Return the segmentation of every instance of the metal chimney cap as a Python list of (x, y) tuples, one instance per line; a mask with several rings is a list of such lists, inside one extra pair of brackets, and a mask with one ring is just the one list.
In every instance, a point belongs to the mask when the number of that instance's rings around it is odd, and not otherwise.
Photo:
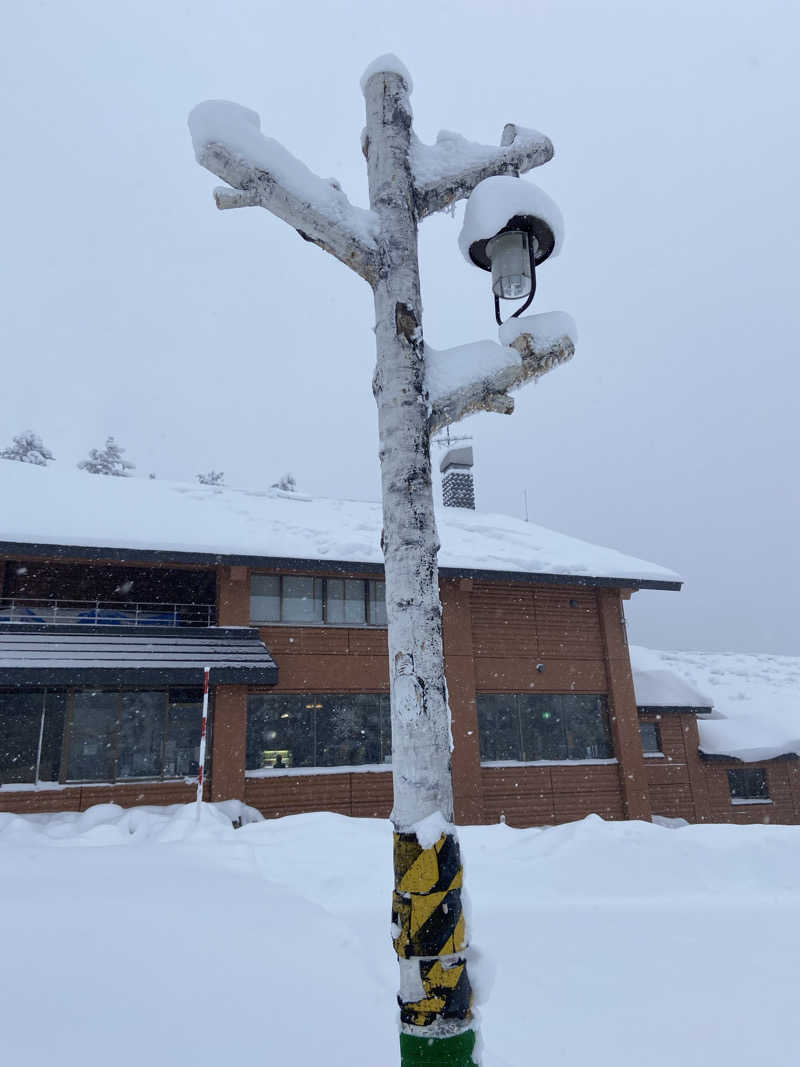
[(473, 468), (473, 451), (472, 446), (462, 446), (448, 450), (445, 454), (440, 464), (440, 472), (443, 473), (451, 467), (455, 466), (469, 468)]

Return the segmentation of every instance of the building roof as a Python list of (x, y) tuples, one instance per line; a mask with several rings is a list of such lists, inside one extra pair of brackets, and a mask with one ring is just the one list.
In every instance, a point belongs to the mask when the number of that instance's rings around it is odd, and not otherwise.
[[(0, 460), (0, 552), (10, 555), (69, 555), (73, 557), (243, 563), (254, 565), (311, 563), (326, 567), (344, 563), (379, 573), (383, 563), (380, 542), (382, 519), (379, 503), (315, 498), (274, 489), (244, 490), (135, 478), (118, 478)], [(666, 568), (564, 535), (516, 518), (456, 508), (438, 508), (437, 520), (441, 544), (439, 567), (444, 575), (530, 576), (579, 584), (610, 584), (622, 586), (679, 589), (681, 578)]]
[(686, 708), (712, 707), (711, 715), (698, 720), (701, 753), (710, 757), (731, 757), (751, 763), (793, 754), (800, 755), (800, 658), (762, 654), (656, 651), (632, 645), (630, 649), (637, 705), (653, 707), (677, 707), (677, 698)]
[(211, 684), (277, 684), (278, 669), (255, 628), (197, 628), (187, 631), (164, 628), (91, 626), (76, 627), (2, 624), (0, 628), (0, 686), (119, 685), (203, 685), (204, 667), (209, 667)]

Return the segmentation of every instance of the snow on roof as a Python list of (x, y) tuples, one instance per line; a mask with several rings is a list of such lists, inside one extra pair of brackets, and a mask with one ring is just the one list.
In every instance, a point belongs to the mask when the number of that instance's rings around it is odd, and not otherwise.
[[(381, 508), (379, 503), (313, 498), (274, 489), (244, 490), (135, 478), (120, 478), (0, 460), (0, 542), (195, 553), (264, 558), (284, 558), (381, 564)], [(515, 572), (597, 578), (631, 579), (632, 583), (677, 583), (681, 579), (670, 570), (508, 516), (477, 513), (468, 509), (440, 508), (436, 513), (442, 547), (438, 559), (442, 568)]]
[[(701, 752), (709, 755), (732, 756), (750, 763), (788, 754), (800, 755), (800, 658), (762, 654), (653, 651), (639, 646), (630, 647), (637, 701), (640, 706), (713, 706), (712, 716), (698, 720)], [(673, 699), (683, 692), (685, 699)]]

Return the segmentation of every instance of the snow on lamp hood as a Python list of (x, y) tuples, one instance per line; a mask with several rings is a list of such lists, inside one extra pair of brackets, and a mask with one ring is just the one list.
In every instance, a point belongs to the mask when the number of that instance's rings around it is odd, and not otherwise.
[(489, 240), (505, 227), (511, 218), (520, 215), (530, 215), (544, 220), (552, 230), (555, 240), (551, 258), (559, 253), (564, 237), (564, 225), (560, 210), (551, 198), (535, 184), (516, 177), (506, 175), (489, 177), (477, 185), (468, 199), (461, 231), (458, 239), (459, 247), (466, 260), (471, 264), (470, 248), (475, 242)]

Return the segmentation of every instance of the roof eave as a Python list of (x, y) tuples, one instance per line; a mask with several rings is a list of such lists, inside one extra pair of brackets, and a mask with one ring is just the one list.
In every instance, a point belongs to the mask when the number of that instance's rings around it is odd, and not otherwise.
[[(299, 570), (315, 573), (349, 573), (383, 576), (383, 564), (340, 560), (193, 552), (173, 550), (10, 542), (0, 542), (0, 556), (46, 559), (84, 559), (116, 562), (193, 564), (199, 566), (243, 566), (287, 570)], [(679, 591), (683, 583), (679, 580), (662, 580), (638, 577), (611, 577), (553, 573), (494, 570), (440, 566), (439, 575), (445, 578), (469, 578), (483, 580), (639, 590), (652, 589)]]

